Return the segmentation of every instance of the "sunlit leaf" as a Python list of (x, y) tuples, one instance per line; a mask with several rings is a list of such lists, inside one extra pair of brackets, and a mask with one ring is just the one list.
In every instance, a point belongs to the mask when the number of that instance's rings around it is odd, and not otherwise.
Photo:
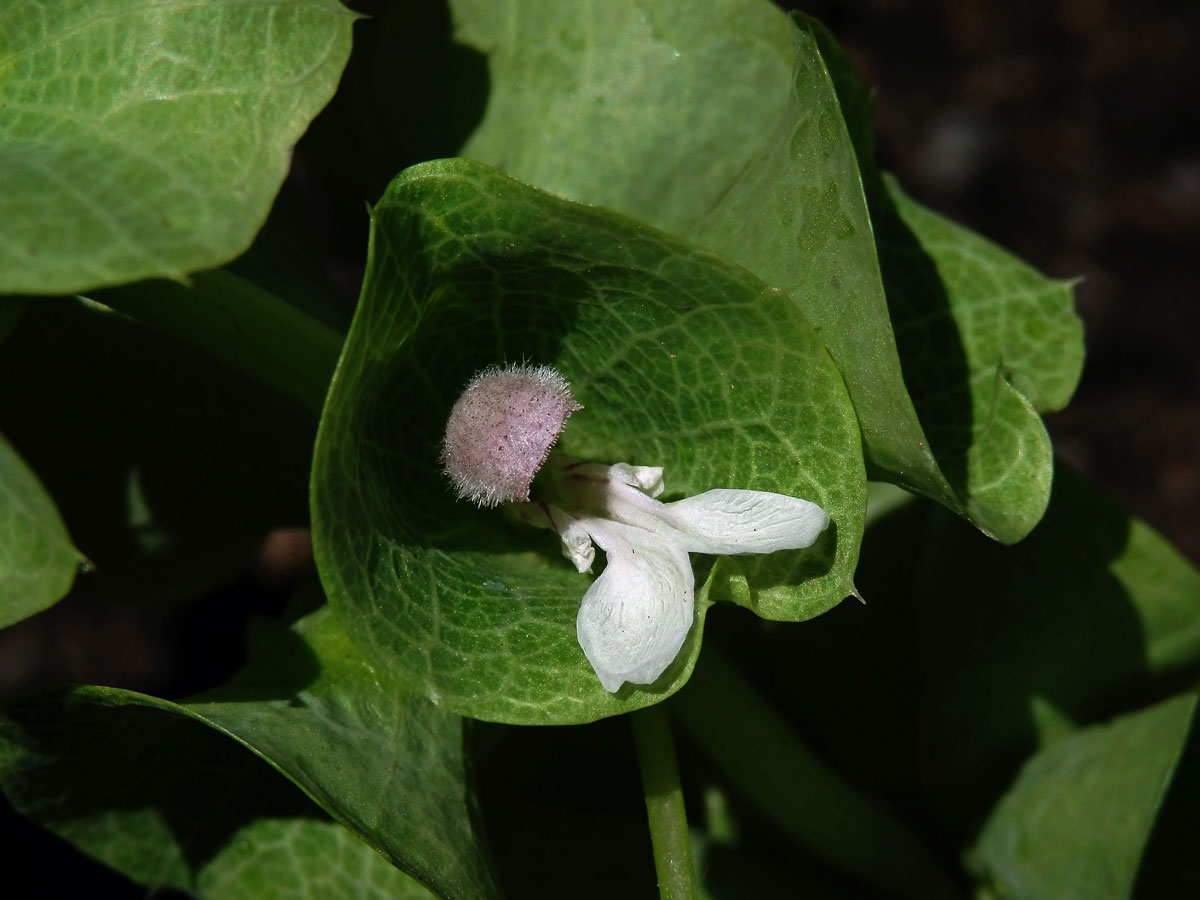
[(458, 41), (487, 55), (490, 86), (485, 118), (461, 151), (465, 156), (498, 166), (515, 177), (560, 196), (621, 211), (670, 232), (684, 233), (709, 211), (775, 128), (787, 105), (794, 39), (786, 15), (764, 0), (663, 0), (649, 4), (626, 0), (596, 5), (564, 4), (555, 0), (450, 0)]
[(0, 292), (63, 293), (155, 276), (178, 278), (188, 272), (221, 264), (246, 249), (264, 219), (290, 163), (290, 148), (334, 91), (350, 50), (351, 14), (334, 0), (228, 0), (206, 4), (182, 0), (11, 0), (0, 8), (0, 186), (6, 212), (0, 222)]
[[(1073, 310), (1072, 283), (1047, 277), (982, 237), (922, 207), (879, 171), (874, 156), (873, 103), (868, 87), (829, 32), (813, 18), (795, 14), (816, 43), (826, 63), (859, 164), (878, 243), (879, 260), (907, 387), (940, 469), (938, 485), (948, 481), (956, 500), (946, 505), (965, 515), (984, 532), (1008, 544), (1023, 539), (1042, 517), (1049, 499), (1053, 464), (1049, 438), (1038, 414), (1065, 407), (1080, 377), (1083, 357), (1082, 323)], [(916, 486), (924, 494), (941, 499), (925, 475)]]
[(820, 333), (843, 374), (855, 405), (872, 474), (923, 492), (954, 508), (958, 503), (934, 460), (904, 383), (876, 255), (875, 241), (855, 154), (831, 79), (812, 33), (804, 28), (796, 29), (795, 59), (787, 105), (771, 128), (757, 138), (758, 153), (730, 185), (714, 208), (689, 230), (697, 241), (744, 265), (796, 299)]
[[(564, 197), (604, 205), (705, 244), (792, 295), (819, 329), (845, 379), (860, 420), (867, 459), (872, 473), (934, 498), (1004, 542), (1017, 541), (1037, 522), (1048, 498), (1051, 458), (1038, 413), (1065, 399), (1078, 376), (1082, 344), (1067, 285), (1038, 275), (968, 231), (910, 206), (902, 219), (890, 207), (870, 149), (871, 99), (845, 56), (819, 22), (797, 15), (798, 28), (769, 3), (734, 0), (713, 6), (689, 0), (566, 11), (542, 0), (456, 1), (458, 38), (488, 55), (493, 90), (486, 116), (463, 152)], [(1015, 325), (993, 335), (987, 311), (1002, 310)], [(864, 195), (864, 181), (879, 249), (878, 261)], [(921, 390), (914, 409), (904, 379)], [(1034, 321), (1022, 332), (1020, 317), (1033, 307)], [(1034, 358), (1050, 363), (1045, 374), (1033, 371)]]
[(812, 549), (726, 561), (714, 595), (744, 602), (766, 617), (802, 619), (830, 608), (850, 592), (866, 494), (855, 421), (836, 368), (792, 302), (735, 266), (624, 217), (558, 200), (472, 162), (445, 161), (412, 168), (397, 179), (374, 211), (372, 254), (364, 291), (327, 404), (314, 463), (314, 541), (325, 587), (347, 628), (376, 664), (393, 667), (408, 687), (461, 714), (521, 723), (584, 721), (653, 703), (682, 685), (699, 646), (699, 621), (678, 663), (657, 686), (610, 695), (602, 689), (577, 644), (574, 619), (588, 581), (562, 559), (555, 537), (453, 499), (438, 464), (439, 442), (450, 408), (472, 373), (491, 363), (526, 360), (558, 366), (585, 408), (574, 414), (559, 446), (581, 459), (665, 466), (668, 499), (719, 487), (768, 490), (813, 500), (829, 511), (835, 524)]
[(879, 228), (889, 298), (907, 384), (939, 462), (971, 520), (990, 535), (1008, 544), (1023, 539), (1042, 517), (1049, 499), (1054, 465), (1051, 444), (1040, 414), (1065, 407), (1080, 377), (1083, 359), (1082, 323), (1074, 311), (1071, 283), (1048, 278), (997, 246), (916, 204), (889, 178), (887, 185), (889, 207)]

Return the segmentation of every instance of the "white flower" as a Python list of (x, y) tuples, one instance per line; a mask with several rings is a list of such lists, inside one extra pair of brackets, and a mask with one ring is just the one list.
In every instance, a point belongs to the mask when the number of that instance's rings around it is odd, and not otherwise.
[[(768, 492), (718, 489), (665, 505), (655, 499), (663, 491), (662, 469), (621, 464), (610, 466), (574, 460), (551, 450), (568, 417), (580, 408), (562, 375), (545, 365), (492, 366), (475, 375), (449, 413), (440, 459), (458, 496), (482, 506), (510, 505), (525, 521), (555, 529), (563, 543), (563, 551), (581, 573), (591, 570), (597, 544), (607, 555), (607, 566), (584, 594), (577, 620), (578, 641), (605, 689), (615, 693), (623, 683), (651, 684), (676, 658), (692, 626), (694, 579), (688, 553), (745, 554), (809, 547), (829, 524), (827, 512), (809, 501)], [(554, 502), (529, 502), (531, 486), (539, 470), (547, 471)]]
[(665, 505), (655, 499), (663, 490), (662, 469), (619, 464), (610, 466), (578, 461), (554, 452), (547, 466), (563, 502), (527, 504), (518, 509), (524, 520), (553, 528), (562, 540), (564, 554), (582, 573), (591, 569), (597, 544), (607, 555), (607, 566), (585, 593), (577, 619), (578, 641), (606, 691), (616, 692), (624, 682), (652, 684), (676, 658), (693, 624), (694, 574), (687, 554), (694, 552), (723, 555), (761, 553), (810, 547), (829, 524), (828, 513), (810, 501), (769, 492), (717, 489)]

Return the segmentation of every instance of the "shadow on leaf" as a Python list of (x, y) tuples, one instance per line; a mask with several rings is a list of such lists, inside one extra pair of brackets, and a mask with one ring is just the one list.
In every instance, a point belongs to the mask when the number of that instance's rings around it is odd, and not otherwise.
[(879, 261), (906, 386), (938, 465), (960, 501), (970, 495), (967, 456), (974, 439), (970, 377), (965, 350), (939, 273), (916, 236), (902, 220), (882, 187), (872, 192), (872, 217), (876, 227)]
[[(441, 441), (450, 409), (471, 377), (486, 366), (514, 362), (555, 362), (563, 335), (573, 326), (576, 303), (591, 292), (586, 280), (555, 265), (551, 259), (535, 256), (490, 257), (438, 272), (435, 280), (428, 273), (409, 273), (405, 279), (422, 305), (408, 339), (390, 356), (375, 355), (361, 370), (357, 395), (369, 400), (354, 407), (352, 432), (363, 436), (360, 458), (363, 479), (395, 497), (395, 502), (372, 506), (376, 516), (386, 507), (389, 520), (379, 531), (400, 544), (428, 546), (450, 551), (519, 552), (537, 549), (537, 542), (525, 541), (526, 528), (518, 539), (512, 529), (495, 527), (504, 520), (496, 511), (482, 510), (454, 496), (440, 463)], [(395, 404), (384, 408), (374, 398), (395, 398)], [(408, 263), (418, 265), (418, 253)]]
[(856, 579), (866, 602), (843, 604), (797, 629), (775, 626), (723, 608), (708, 636), (737, 661), (790, 720), (847, 778), (886, 800), (907, 819), (942, 833), (948, 855), (960, 851), (1029, 755), (1077, 729), (1174, 693), (1200, 660), (1200, 577), (1155, 534), (1060, 463), (1047, 516), (1023, 543), (1002, 547), (938, 508), (913, 502), (886, 515), (868, 530)]
[[(261, 818), (306, 818), (328, 821), (328, 817), (283, 777), (243, 747), (205, 725), (162, 710), (130, 705), (104, 696), (104, 689), (53, 690), (7, 706), (0, 722), (0, 783), (15, 808), (133, 878), (152, 887), (167, 884), (185, 889), (194, 888), (194, 878), (242, 828)], [(110, 827), (113, 819), (124, 822), (123, 828)]]

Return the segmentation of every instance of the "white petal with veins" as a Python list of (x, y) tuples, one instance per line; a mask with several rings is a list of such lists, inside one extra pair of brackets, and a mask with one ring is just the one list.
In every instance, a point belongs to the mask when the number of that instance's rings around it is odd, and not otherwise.
[(673, 542), (620, 523), (588, 517), (580, 521), (607, 555), (607, 567), (585, 593), (577, 619), (577, 636), (584, 653), (605, 689), (615, 693), (625, 681), (637, 684), (651, 684), (670, 666), (683, 644), (692, 625), (694, 576), (686, 551)]
[(688, 551), (724, 555), (773, 552), (786, 549), (798, 549), (811, 546), (830, 523), (829, 516), (822, 508), (806, 500), (774, 493), (746, 490), (716, 489), (660, 506), (659, 517), (680, 533), (682, 542)]
[(698, 552), (722, 555), (761, 553), (810, 547), (831, 522), (825, 510), (807, 500), (761, 491), (717, 489), (664, 505), (655, 498), (663, 491), (662, 468), (591, 463), (559, 455), (554, 471), (554, 486), (562, 502), (537, 504), (543, 518), (522, 516), (535, 524), (550, 524), (563, 540), (563, 553), (582, 572), (589, 568), (595, 556), (593, 542), (607, 553), (607, 566), (586, 592), (577, 617), (577, 637), (605, 690), (616, 692), (624, 682), (651, 684), (663, 674), (678, 654), (694, 621), (694, 575), (687, 553)]

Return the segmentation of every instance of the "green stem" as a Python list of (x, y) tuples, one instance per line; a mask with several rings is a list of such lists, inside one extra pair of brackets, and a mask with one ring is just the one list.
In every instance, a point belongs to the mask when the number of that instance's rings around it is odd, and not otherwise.
[(191, 285), (159, 280), (143, 282), (95, 293), (95, 300), (203, 351), (295, 401), (308, 410), (319, 414), (344, 338), (329, 327), (267, 291), (227, 271), (215, 270), (191, 276)]
[(818, 857), (891, 896), (937, 900), (963, 896), (933, 855), (906, 825), (847, 784), (796, 736), (754, 689), (712, 646), (706, 646), (686, 688), (672, 699), (672, 715), (714, 759), (736, 787), (799, 844)]
[(687, 824), (669, 719), (660, 704), (631, 713), (630, 718), (639, 761), (661, 900), (693, 900), (697, 897)]

